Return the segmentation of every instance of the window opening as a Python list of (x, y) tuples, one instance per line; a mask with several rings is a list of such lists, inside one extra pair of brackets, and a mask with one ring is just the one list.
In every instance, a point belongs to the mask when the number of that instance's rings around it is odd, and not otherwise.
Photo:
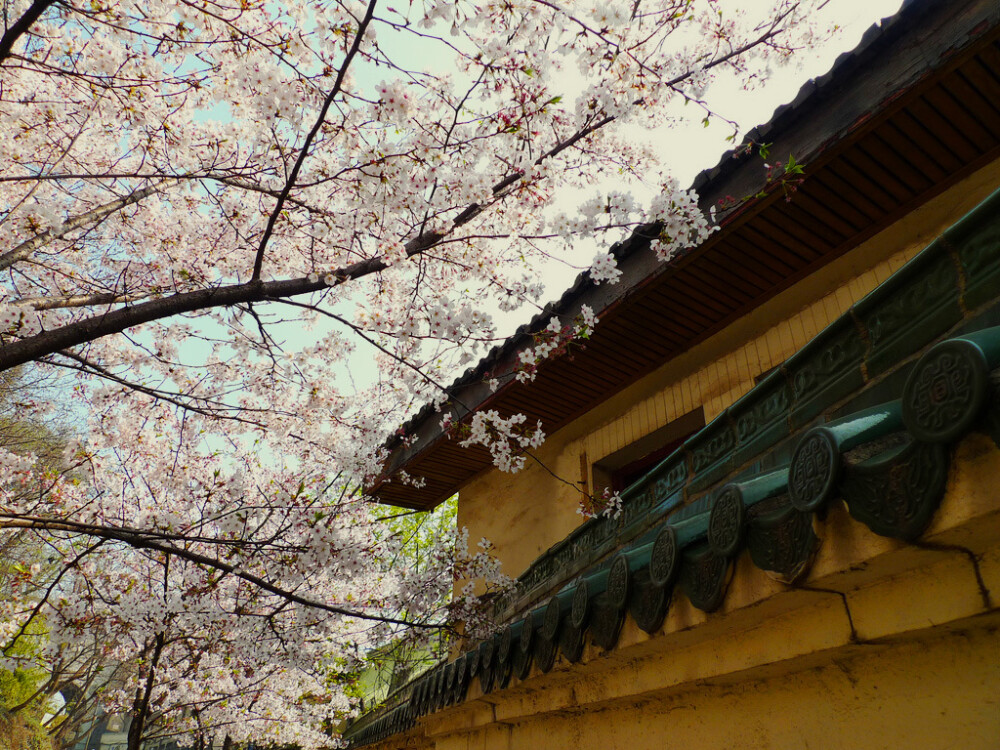
[(705, 426), (704, 410), (700, 407), (683, 415), (634, 442), (594, 463), (592, 468), (594, 492), (599, 493), (606, 487), (618, 492), (622, 491), (641, 477), (680, 446), (686, 439)]

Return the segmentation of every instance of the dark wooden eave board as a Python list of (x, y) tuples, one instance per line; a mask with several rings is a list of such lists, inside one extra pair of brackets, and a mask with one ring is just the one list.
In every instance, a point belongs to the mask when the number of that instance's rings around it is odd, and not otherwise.
[(867, 160), (883, 165), (886, 170), (893, 174), (894, 178), (914, 188), (915, 195), (921, 193), (933, 186), (934, 180), (927, 173), (923, 165), (919, 168), (908, 158), (904, 158), (902, 154), (888, 143), (882, 135), (875, 133), (858, 144), (858, 148)]

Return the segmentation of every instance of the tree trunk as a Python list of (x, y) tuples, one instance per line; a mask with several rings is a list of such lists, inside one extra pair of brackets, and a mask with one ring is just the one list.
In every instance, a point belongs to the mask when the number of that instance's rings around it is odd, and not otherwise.
[(155, 639), (144, 685), (137, 689), (133, 712), (132, 721), (129, 727), (127, 737), (127, 750), (139, 750), (149, 709), (149, 702), (155, 679), (155, 672), (165, 641), (163, 633), (159, 633)]

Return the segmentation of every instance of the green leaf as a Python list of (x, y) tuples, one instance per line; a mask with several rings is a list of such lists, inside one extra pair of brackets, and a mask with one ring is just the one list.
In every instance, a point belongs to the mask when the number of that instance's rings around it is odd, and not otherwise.
[(794, 156), (790, 154), (785, 167), (786, 174), (803, 174), (804, 170), (803, 166), (795, 161)]

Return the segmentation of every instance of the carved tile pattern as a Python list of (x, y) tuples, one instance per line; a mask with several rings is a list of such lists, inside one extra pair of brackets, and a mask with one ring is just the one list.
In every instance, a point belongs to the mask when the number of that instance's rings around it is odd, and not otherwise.
[(707, 533), (708, 540), (714, 551), (725, 556), (733, 556), (738, 549), (743, 533), (743, 528), (746, 514), (741, 495), (734, 487), (727, 487), (714, 501), (710, 515)]
[(693, 605), (705, 612), (715, 611), (722, 603), (728, 568), (728, 560), (709, 551), (696, 555), (687, 555), (681, 568), (680, 579), (683, 589)]
[(673, 465), (668, 468), (665, 474), (656, 479), (654, 493), (657, 503), (664, 501), (674, 492), (682, 486), (687, 476), (687, 468), (683, 456), (679, 456)]
[(985, 363), (970, 343), (951, 341), (935, 346), (922, 357), (905, 390), (903, 403), (904, 415), (907, 425), (919, 439), (938, 442), (946, 442), (955, 439), (966, 431), (977, 418), (987, 395), (988, 383)]
[(473, 649), (467, 653), (467, 670), (470, 678), (477, 676), (480, 666), (480, 657), (478, 649)]
[(866, 318), (865, 325), (873, 348), (878, 348), (887, 340), (896, 338), (913, 328), (916, 322), (950, 300), (956, 291), (956, 270), (950, 258), (944, 255), (928, 265), (919, 279), (911, 279), (906, 286), (883, 298), (882, 303)]
[(683, 486), (687, 476), (687, 468), (683, 456), (679, 458), (654, 480), (643, 494), (625, 503), (621, 517), (616, 520), (601, 518), (590, 521), (574, 534), (567, 543), (549, 555), (538, 560), (520, 577), (511, 591), (496, 599), (494, 609), (498, 616), (511, 611), (519, 599), (537, 589), (546, 587), (566, 578), (579, 570), (589, 561), (613, 544), (618, 530), (647, 515), (650, 510), (661, 503)]
[(438, 707), (443, 703), (445, 688), (446, 668), (442, 667), (436, 673), (434, 685), (434, 695), (435, 703)]
[(565, 554), (568, 548), (568, 555), (570, 560), (583, 559), (589, 557), (605, 542), (612, 537), (612, 526), (605, 518), (597, 522), (589, 524), (579, 535), (574, 538), (572, 544), (560, 551)]
[(808, 570), (818, 540), (813, 530), (811, 513), (803, 512), (790, 506), (751, 521), (747, 534), (747, 544), (752, 560), (757, 567), (774, 574), (785, 583), (792, 583), (801, 578)]
[(530, 614), (525, 618), (518, 642), (518, 650), (523, 653), (530, 652), (534, 638), (536, 637), (536, 632), (544, 614), (540, 615), (536, 613)]
[(948, 448), (938, 444), (921, 443), (914, 441), (891, 459), (868, 466), (862, 465), (847, 469), (839, 487), (852, 516), (864, 523), (875, 533), (908, 541), (917, 539), (929, 523), (944, 493), (947, 480), (948, 460)]
[(488, 639), (481, 643), (479, 649), (480, 673), (491, 670), (494, 653), (494, 644), (492, 639)]
[(749, 405), (744, 410), (740, 410), (741, 403), (737, 405), (736, 422), (737, 437), (741, 445), (748, 442), (773, 423), (785, 418), (789, 404), (788, 393), (783, 384)]
[(591, 605), (591, 600), (589, 588), (586, 579), (580, 579), (577, 584), (573, 595), (570, 616), (570, 624), (575, 628), (584, 629), (588, 622)]
[(505, 663), (509, 661), (512, 653), (512, 646), (514, 645), (513, 630), (512, 626), (508, 625), (500, 634), (496, 657), (500, 663)]
[(801, 510), (814, 510), (827, 498), (834, 480), (834, 470), (839, 460), (829, 440), (823, 433), (817, 431), (807, 435), (797, 447), (789, 473), (789, 493), (795, 506)]
[(552, 597), (547, 605), (543, 615), (540, 631), (540, 636), (548, 640), (553, 641), (557, 638), (563, 617), (563, 606), (556, 597)]
[(789, 364), (793, 367), (792, 381), (794, 402), (800, 402), (810, 397), (822, 388), (824, 384), (850, 369), (860, 365), (864, 352), (864, 344), (854, 328), (846, 324), (821, 347), (802, 351), (811, 351), (811, 355)]
[(622, 509), (617, 525), (619, 528), (626, 527), (639, 518), (644, 517), (653, 506), (657, 504), (654, 492), (654, 488), (651, 486), (639, 495), (631, 498), (624, 503)]
[(979, 279), (998, 272), (998, 257), (1000, 257), (1000, 225), (994, 224), (964, 243), (960, 250), (960, 256), (970, 281)]
[(609, 519), (601, 518), (588, 522), (564, 545), (551, 554), (535, 562), (518, 580), (513, 590), (496, 600), (494, 611), (499, 614), (509, 611), (521, 597), (538, 588), (544, 587), (566, 576), (570, 575), (584, 563), (590, 560), (612, 544), (617, 530), (617, 525)]
[(464, 692), (469, 677), (467, 668), (468, 662), (467, 654), (463, 654), (456, 660), (455, 685), (457, 691)]
[(664, 586), (672, 584), (678, 568), (678, 558), (679, 552), (677, 542), (676, 533), (672, 527), (664, 526), (654, 539), (649, 568), (652, 580), (659, 584)]
[(627, 605), (630, 585), (630, 574), (627, 558), (623, 555), (618, 555), (612, 563), (609, 573), (606, 594), (609, 604), (619, 611), (623, 611)]
[(726, 456), (736, 447), (736, 437), (734, 431), (727, 425), (722, 424), (714, 435), (708, 436), (691, 446), (692, 472), (697, 473)]

